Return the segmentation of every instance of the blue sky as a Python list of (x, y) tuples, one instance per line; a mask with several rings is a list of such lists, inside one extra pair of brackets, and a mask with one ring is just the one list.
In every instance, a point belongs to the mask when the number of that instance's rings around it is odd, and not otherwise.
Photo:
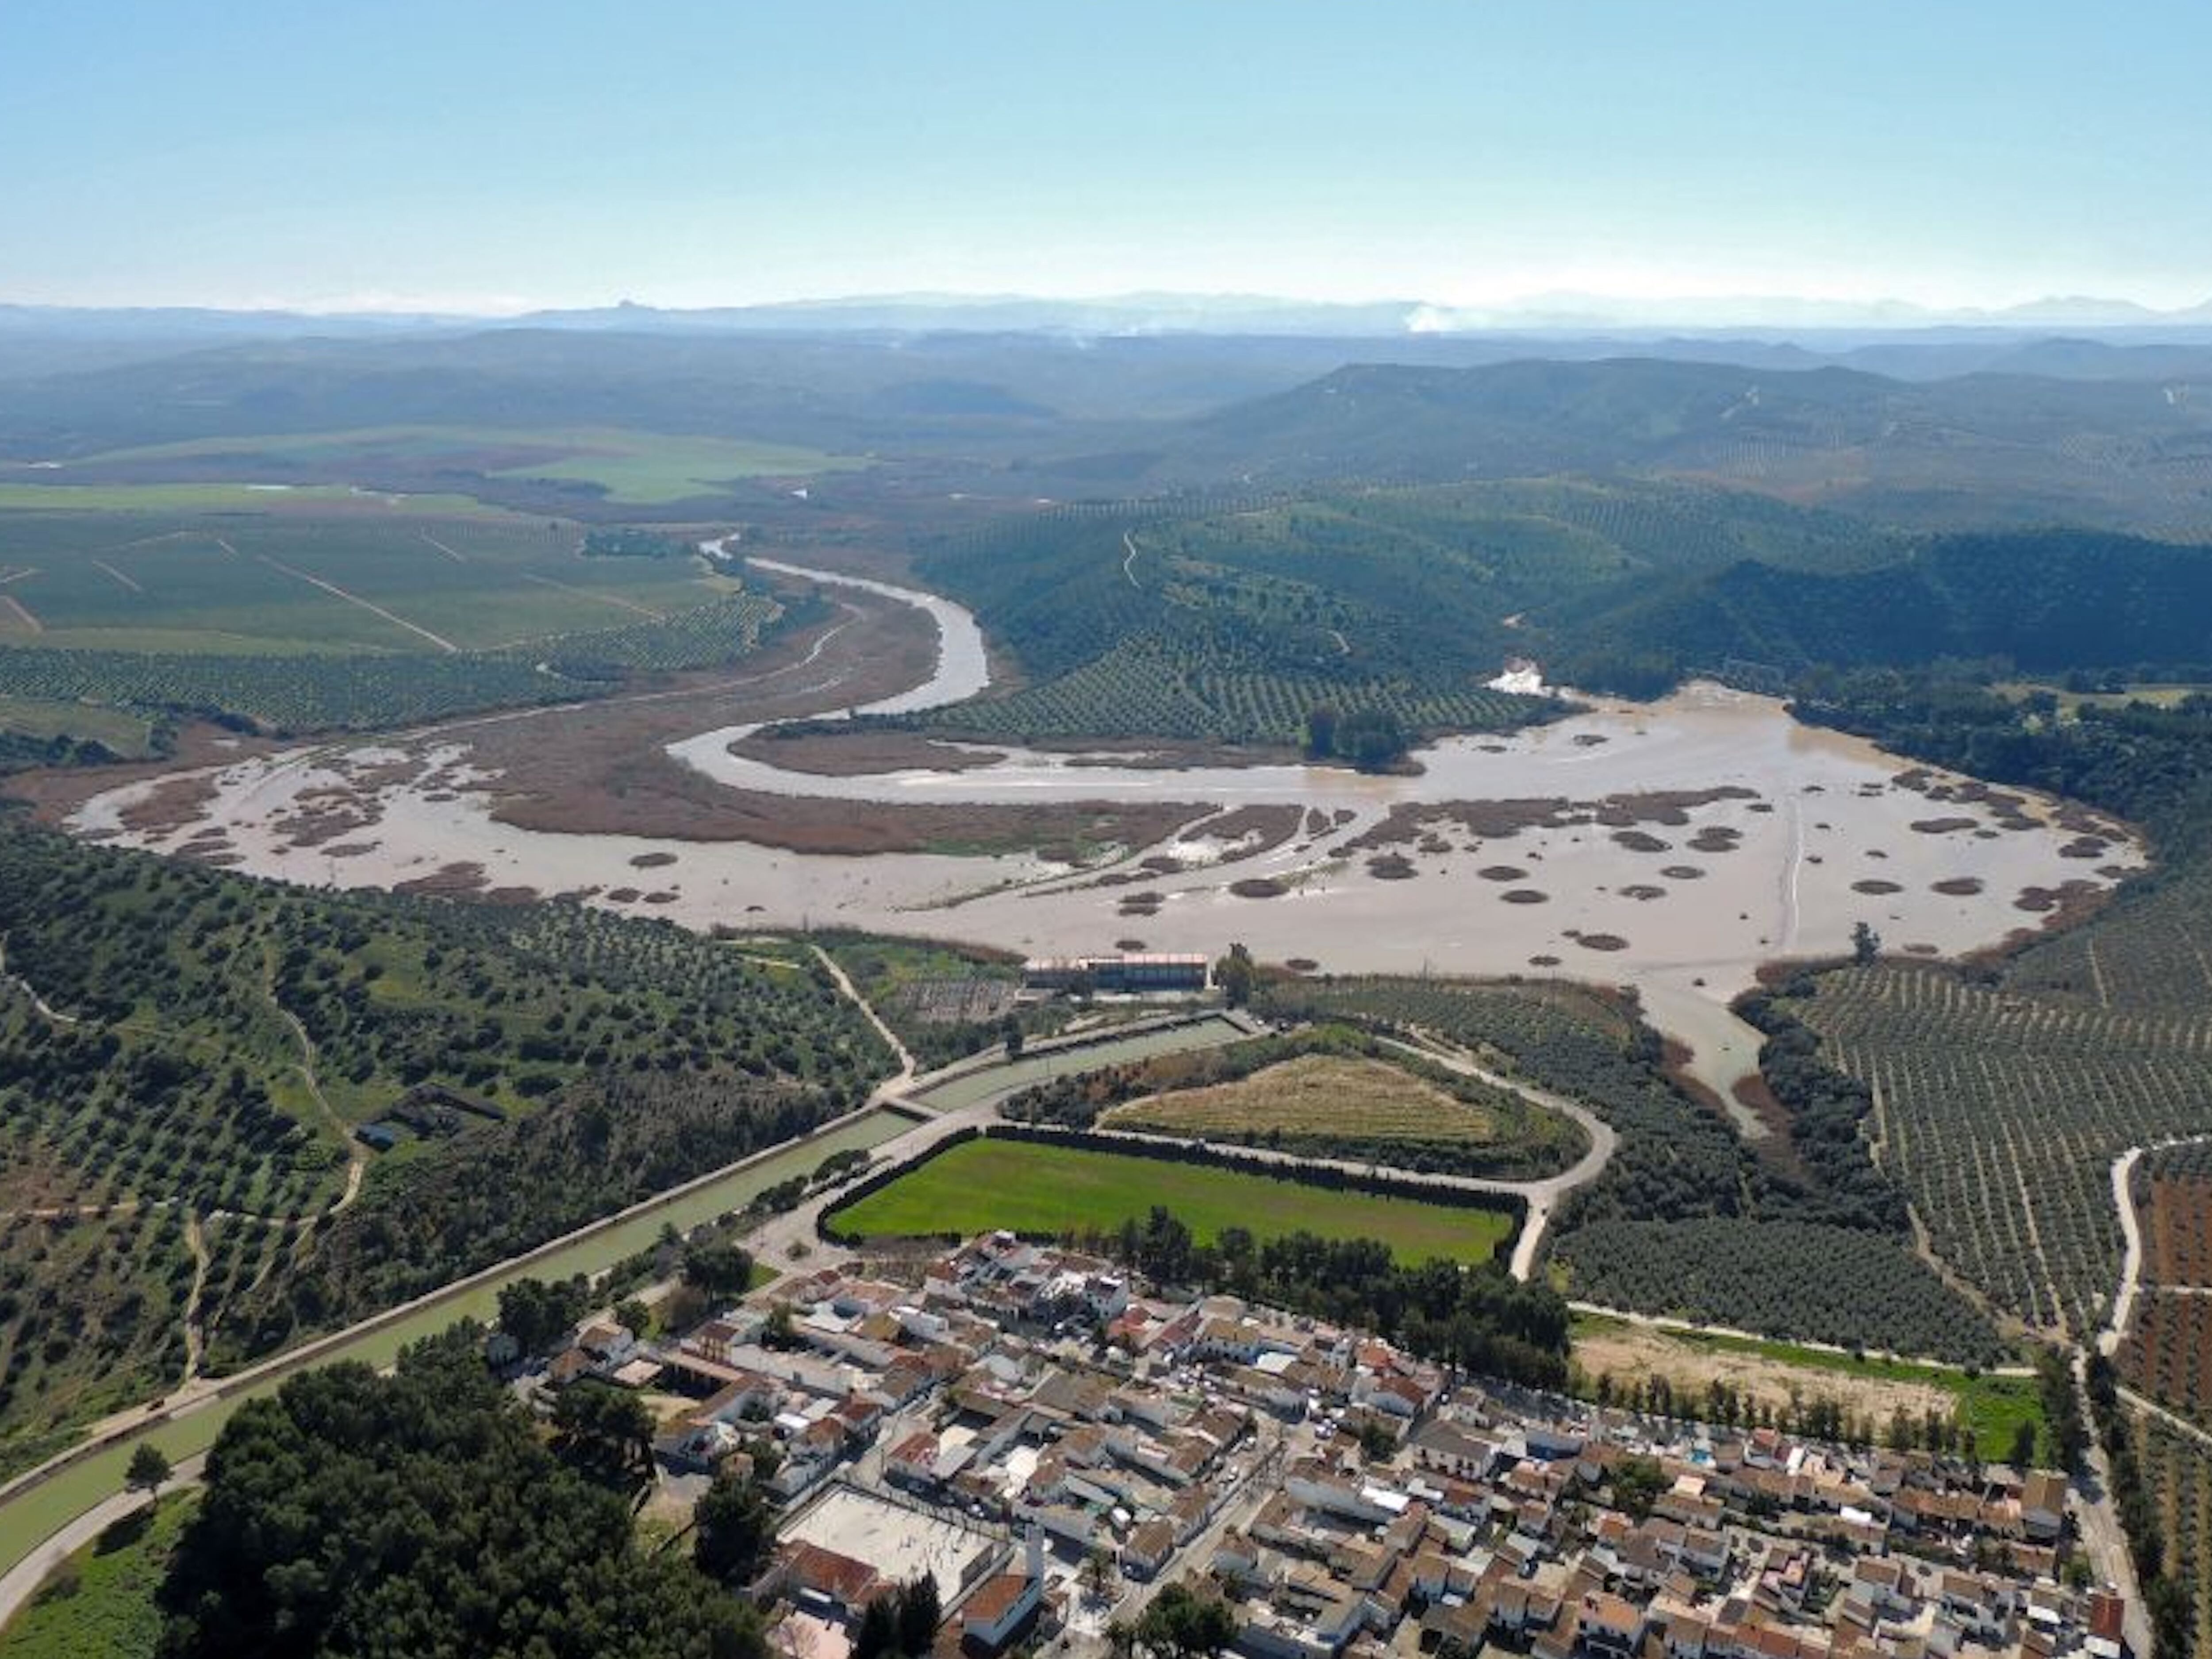
[(2087, 291), (2173, 307), (2212, 300), (2212, 8), (2197, 0), (1999, 4), (1973, 0), (1211, 0), (1080, 6), (1051, 0), (580, 4), (560, 0), (3, 0), (0, 21), (0, 301), (495, 309), (635, 300), (683, 306), (922, 290), (1091, 296), (1152, 288), (1480, 304), (1550, 290), (1649, 296), (1771, 294), (1990, 305)]

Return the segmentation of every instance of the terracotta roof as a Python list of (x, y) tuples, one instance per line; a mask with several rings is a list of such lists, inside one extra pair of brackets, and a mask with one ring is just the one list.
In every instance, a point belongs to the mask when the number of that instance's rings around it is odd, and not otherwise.
[(785, 1546), (785, 1556), (793, 1577), (804, 1586), (826, 1595), (850, 1608), (863, 1606), (881, 1587), (880, 1576), (868, 1564), (800, 1540)]
[(986, 1582), (961, 1607), (963, 1623), (991, 1625), (999, 1622), (1018, 1604), (1030, 1588), (1030, 1582), (1024, 1572), (1004, 1572)]
[(2088, 1600), (2089, 1628), (2090, 1635), (2118, 1643), (2124, 1637), (2126, 1604), (2123, 1597), (2110, 1591), (2100, 1590), (2092, 1593)]

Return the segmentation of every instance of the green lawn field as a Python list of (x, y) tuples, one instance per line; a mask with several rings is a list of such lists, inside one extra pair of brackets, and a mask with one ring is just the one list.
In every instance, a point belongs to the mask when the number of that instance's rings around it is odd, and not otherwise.
[(1262, 1241), (1301, 1230), (1334, 1239), (1373, 1238), (1387, 1242), (1401, 1262), (1419, 1263), (1438, 1256), (1468, 1264), (1487, 1262), (1515, 1230), (1508, 1214), (1315, 1186), (1231, 1170), (1011, 1140), (983, 1139), (964, 1143), (926, 1162), (902, 1179), (835, 1213), (836, 1224), (850, 1232), (873, 1236), (969, 1234), (1000, 1229), (1044, 1235), (1082, 1228), (1109, 1231), (1163, 1205), (1189, 1226), (1200, 1242), (1212, 1241), (1228, 1226), (1243, 1226)]

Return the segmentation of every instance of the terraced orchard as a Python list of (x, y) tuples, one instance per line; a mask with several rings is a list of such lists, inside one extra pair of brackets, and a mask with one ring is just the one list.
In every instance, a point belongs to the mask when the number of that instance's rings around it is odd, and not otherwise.
[(2156, 1151), (2139, 1166), (2140, 1202), (2144, 1217), (2145, 1253), (2142, 1272), (2146, 1284), (2168, 1287), (2212, 1288), (2212, 1144), (2201, 1143)]
[(1904, 1186), (1937, 1254), (2006, 1308), (2034, 1325), (2080, 1338), (2103, 1321), (2120, 1272), (2124, 1241), (2108, 1177), (2112, 1160), (2126, 1149), (2212, 1129), (2212, 1013), (2135, 1013), (1977, 985), (1942, 969), (1888, 964), (1820, 975), (1814, 994), (1790, 1004), (1799, 1018), (1823, 1039), (1823, 1058), (1871, 1086), (1876, 1099), (1871, 1129), (1884, 1170)]
[(2094, 926), (2066, 931), (2026, 951), (2007, 977), (2011, 988), (2103, 1009), (2199, 1017), (2212, 1003), (2212, 869), (2198, 865), (2176, 868), (2154, 888), (2100, 916)]
[(2187, 1653), (2201, 1659), (2212, 1655), (2212, 1448), (2154, 1417), (2139, 1418), (2136, 1439), (2145, 1481), (2154, 1499), (2162, 1531), (2166, 1578), (2187, 1589), (2191, 1601)]
[(1894, 1211), (1866, 1206), (1779, 1160), (1754, 1154), (1722, 1113), (1692, 1100), (1666, 1077), (1660, 1040), (1625, 1000), (1565, 985), (1379, 978), (1272, 985), (1264, 993), (1266, 1012), (1361, 1022), (1422, 1032), (1479, 1052), (1501, 1071), (1582, 1101), (1619, 1132), (1619, 1144), (1601, 1177), (1568, 1200), (1549, 1235), (1552, 1260), (1572, 1296), (1610, 1307), (1751, 1328), (1770, 1336), (1986, 1364), (2002, 1347), (1987, 1318), (1913, 1254)]
[(2212, 1426), (2212, 1168), (2206, 1168), (2208, 1148), (2201, 1145), (2154, 1154), (2137, 1168), (2135, 1199), (2143, 1235), (2142, 1285), (2118, 1358), (2120, 1372), (2132, 1387), (2201, 1423)]

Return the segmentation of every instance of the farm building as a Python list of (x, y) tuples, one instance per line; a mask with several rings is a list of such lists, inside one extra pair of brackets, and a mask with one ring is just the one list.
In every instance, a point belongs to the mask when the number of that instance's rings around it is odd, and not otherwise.
[(1154, 953), (1030, 959), (1024, 965), (1024, 985), (1033, 990), (1066, 990), (1086, 980), (1094, 990), (1103, 992), (1196, 991), (1206, 987), (1209, 962), (1203, 955)]

